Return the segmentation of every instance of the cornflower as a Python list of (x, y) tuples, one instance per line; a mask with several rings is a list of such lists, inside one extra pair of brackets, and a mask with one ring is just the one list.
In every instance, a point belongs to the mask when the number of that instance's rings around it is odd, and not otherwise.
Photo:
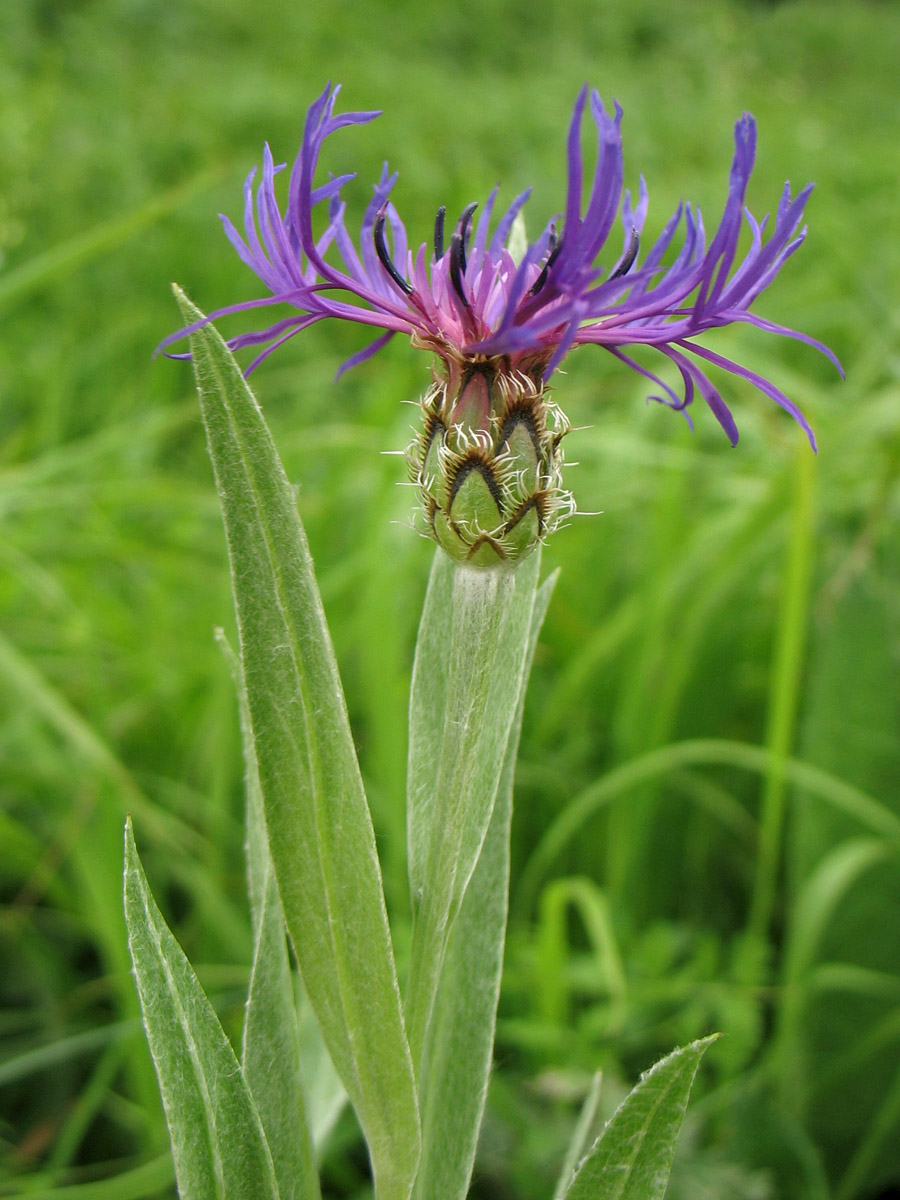
[[(230, 243), (272, 294), (214, 310), (207, 319), (282, 303), (297, 311), (258, 332), (240, 334), (229, 341), (230, 348), (263, 347), (246, 369), (248, 373), (293, 335), (326, 318), (345, 320), (384, 331), (342, 365), (339, 373), (372, 357), (399, 332), (434, 355), (433, 384), (422, 400), (423, 426), (408, 452), (411, 476), (420, 489), (426, 530), (455, 558), (478, 566), (517, 561), (575, 508), (560, 482), (566, 418), (548, 396), (547, 383), (568, 352), (580, 344), (598, 344), (659, 389), (647, 396), (685, 414), (698, 392), (734, 446), (739, 438), (733, 415), (705, 370), (707, 363), (745, 379), (792, 415), (816, 449), (814, 434), (799, 408), (773, 382), (696, 341), (709, 330), (740, 322), (812, 345), (842, 370), (834, 354), (818, 340), (752, 313), (750, 307), (804, 240), (803, 213), (812, 184), (793, 197), (786, 183), (767, 239), (768, 216), (758, 223), (743, 203), (756, 155), (756, 124), (748, 112), (737, 121), (728, 193), (721, 221), (708, 246), (700, 210), (680, 203), (647, 254), (639, 252), (649, 197), (642, 177), (636, 204), (624, 186), (620, 108), (608, 114), (597, 92), (584, 86), (577, 97), (567, 139), (568, 182), (564, 208), (519, 255), (514, 254), (517, 227), (531, 189), (519, 194), (491, 229), (498, 188), (491, 192), (476, 223), (477, 204), (467, 205), (447, 238), (444, 207), (438, 210), (432, 243), (413, 251), (390, 195), (398, 177), (385, 166), (362, 219), (358, 245), (347, 231), (342, 189), (353, 173), (314, 185), (325, 138), (344, 126), (368, 124), (379, 112), (333, 113), (340, 88), (328, 86), (309, 109), (300, 150), (290, 174), (285, 212), (275, 196), (276, 164), (266, 144), (261, 178), (254, 197), (255, 168), (246, 179), (243, 238), (227, 216), (221, 216)], [(586, 108), (597, 130), (597, 159), (587, 203), (583, 206), (582, 124)], [(650, 346), (673, 365), (682, 383), (678, 391), (627, 353), (630, 346)], [(597, 263), (619, 218), (623, 243), (605, 267)], [(751, 245), (735, 268), (742, 217), (750, 227)], [(323, 230), (313, 231), (318, 208), (328, 211)], [(192, 326), (165, 339), (162, 348), (193, 330)], [(664, 262), (680, 230), (680, 245), (669, 263)]]

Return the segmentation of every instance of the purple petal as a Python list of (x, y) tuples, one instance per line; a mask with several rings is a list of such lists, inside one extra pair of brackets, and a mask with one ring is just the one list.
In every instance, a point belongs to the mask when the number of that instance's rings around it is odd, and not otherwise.
[(619, 105), (615, 103), (615, 114), (612, 118), (607, 114), (598, 93), (591, 91), (591, 113), (598, 130), (598, 156), (591, 196), (583, 221), (583, 233), (579, 247), (586, 264), (592, 262), (606, 241), (620, 206), (624, 174), (623, 154), (620, 128), (622, 111)]
[(589, 87), (585, 84), (579, 93), (575, 104), (570, 124), (567, 142), (568, 182), (564, 224), (564, 236), (573, 236), (579, 225), (583, 180), (580, 138), (581, 123)]
[(845, 378), (845, 373), (839, 359), (827, 345), (816, 339), (792, 328), (772, 322), (748, 312), (733, 314), (732, 320), (748, 323), (756, 327), (775, 334), (797, 340), (814, 348), (827, 357), (834, 366), (842, 378)]
[(805, 432), (813, 450), (818, 451), (814, 434), (801, 411), (786, 395), (771, 382), (755, 372), (709, 350), (687, 341), (677, 343), (684, 349), (729, 372), (737, 375), (747, 380), (789, 413)]
[(679, 398), (672, 388), (659, 377), (639, 364), (632, 358), (617, 347), (608, 347), (611, 353), (635, 372), (652, 381), (666, 394), (669, 400), (653, 396), (647, 398), (655, 399), (680, 412), (686, 407), (688, 402), (687, 398)]
[(299, 326), (290, 330), (275, 341), (252, 360), (244, 370), (244, 375), (248, 376), (272, 353), (278, 348), (293, 337), (303, 326)]
[(739, 438), (738, 430), (732, 414), (714, 385), (700, 368), (672, 347), (659, 347), (675, 363), (685, 380), (691, 380), (696, 384), (709, 408), (728, 437), (732, 447), (737, 445)]
[(505, 247), (514, 221), (530, 196), (532, 189), (528, 188), (517, 196), (498, 224), (490, 244), (489, 250), (492, 256), (497, 257)]
[(490, 193), (480, 215), (468, 256), (470, 264), (474, 263), (477, 270), (480, 265), (487, 242), (487, 236), (494, 205), (499, 191), (499, 184)]
[(729, 193), (719, 228), (710, 246), (705, 262), (704, 279), (695, 309), (701, 316), (708, 302), (714, 302), (723, 288), (736, 251), (747, 184), (754, 164), (756, 139), (756, 126), (751, 114), (745, 113), (735, 126), (735, 151), (730, 174)]
[(335, 381), (346, 371), (372, 357), (385, 346), (394, 336), (395, 331), (390, 330), (376, 339), (366, 347), (349, 358), (339, 367), (335, 377)]
[(546, 368), (543, 378), (545, 382), (549, 380), (554, 371), (573, 345), (579, 326), (584, 314), (584, 304), (574, 303), (571, 307), (571, 313), (569, 321)]
[(636, 229), (638, 233), (642, 232), (649, 204), (648, 190), (642, 174), (639, 183), (639, 197), (637, 207), (632, 209), (630, 190), (625, 190), (622, 206), (622, 223), (624, 231), (624, 239), (623, 254), (627, 248), (630, 240), (632, 228)]

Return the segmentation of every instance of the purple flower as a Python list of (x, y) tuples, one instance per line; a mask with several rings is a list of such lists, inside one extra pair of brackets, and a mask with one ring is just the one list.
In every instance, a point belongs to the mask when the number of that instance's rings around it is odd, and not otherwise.
[[(343, 126), (367, 124), (378, 112), (333, 114), (339, 88), (327, 88), (308, 111), (301, 148), (290, 174), (285, 212), (275, 197), (276, 166), (266, 145), (261, 179), (254, 196), (255, 170), (245, 183), (244, 237), (224, 215), (225, 232), (241, 258), (273, 294), (218, 309), (209, 318), (274, 304), (289, 304), (295, 312), (265, 329), (231, 338), (230, 348), (262, 347), (247, 371), (299, 331), (327, 317), (349, 320), (383, 332), (344, 364), (341, 371), (370, 358), (398, 332), (437, 355), (446, 394), (455, 397), (455, 415), (473, 428), (487, 427), (492, 382), (499, 375), (526, 377), (541, 388), (573, 346), (597, 343), (656, 385), (652, 398), (684, 412), (698, 391), (732, 442), (739, 440), (733, 416), (706, 372), (707, 363), (746, 379), (795, 417), (815, 449), (813, 433), (797, 406), (774, 384), (753, 371), (697, 343), (705, 331), (740, 321), (808, 343), (841, 367), (832, 352), (816, 339), (751, 313), (751, 305), (805, 238), (800, 224), (811, 184), (793, 198), (786, 183), (773, 221), (757, 222), (743, 204), (755, 156), (756, 125), (748, 113), (737, 122), (728, 194), (720, 224), (708, 247), (700, 211), (682, 203), (647, 253), (639, 252), (649, 197), (642, 179), (636, 204), (624, 189), (620, 107), (608, 114), (597, 92), (583, 87), (576, 101), (567, 139), (568, 183), (564, 208), (516, 260), (508, 247), (510, 234), (530, 192), (520, 194), (492, 227), (496, 188), (475, 222), (476, 204), (466, 208), (447, 237), (442, 207), (437, 215), (432, 246), (409, 247), (406, 231), (389, 197), (397, 177), (385, 168), (363, 216), (358, 244), (347, 231), (341, 189), (353, 175), (338, 176), (316, 186), (315, 177), (324, 140)], [(597, 160), (586, 208), (582, 208), (583, 174), (580, 133), (586, 107), (597, 130)], [(627, 352), (634, 345), (651, 346), (673, 364), (682, 384), (676, 391)], [(743, 216), (749, 225), (752, 245), (735, 266)], [(617, 219), (622, 225), (621, 249), (608, 247)], [(191, 330), (183, 330), (162, 342), (165, 347)]]

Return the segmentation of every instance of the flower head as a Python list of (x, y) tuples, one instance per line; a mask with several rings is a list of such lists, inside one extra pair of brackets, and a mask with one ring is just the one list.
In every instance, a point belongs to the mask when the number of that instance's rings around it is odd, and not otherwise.
[[(211, 317), (282, 303), (296, 310), (267, 328), (230, 339), (230, 348), (261, 347), (247, 372), (300, 330), (329, 317), (380, 329), (378, 338), (343, 364), (341, 371), (371, 357), (398, 332), (435, 354), (435, 385), (424, 401), (426, 431), (413, 452), (413, 472), (429, 508), (459, 501), (458, 460), (464, 458), (466, 481), (481, 477), (486, 491), (467, 515), (443, 513), (469, 550), (485, 538), (505, 556), (501, 531), (524, 504), (540, 536), (570, 507), (558, 481), (563, 420), (546, 402), (544, 387), (568, 351), (584, 343), (597, 343), (654, 384), (653, 398), (685, 413), (698, 392), (734, 445), (739, 437), (732, 414), (706, 372), (707, 363), (746, 379), (790, 413), (816, 445), (804, 415), (774, 383), (697, 342), (704, 332), (739, 321), (804, 341), (839, 363), (829, 349), (813, 338), (753, 314), (750, 307), (806, 236), (801, 221), (811, 184), (794, 197), (786, 183), (771, 230), (768, 217), (758, 223), (743, 204), (755, 156), (756, 126), (748, 113), (737, 122), (727, 199), (718, 229), (708, 244), (700, 211), (680, 204), (648, 252), (640, 253), (648, 196), (642, 179), (636, 203), (624, 186), (620, 107), (608, 114), (597, 92), (583, 87), (576, 101), (567, 139), (568, 182), (564, 208), (517, 257), (511, 251), (510, 236), (530, 192), (523, 192), (494, 223), (495, 188), (476, 221), (477, 204), (469, 205), (449, 232), (440, 208), (431, 244), (412, 249), (390, 196), (397, 177), (385, 167), (363, 216), (358, 244), (347, 231), (342, 190), (352, 174), (315, 184), (318, 162), (325, 140), (340, 128), (370, 122), (378, 112), (334, 113), (339, 88), (328, 87), (309, 109), (300, 150), (290, 174), (284, 211), (275, 196), (277, 168), (267, 145), (264, 150), (262, 176), (254, 194), (255, 170), (245, 183), (244, 235), (223, 215), (224, 230), (241, 259), (258, 275), (272, 295), (218, 309)], [(673, 365), (682, 385), (676, 390), (627, 353), (633, 345), (652, 347)], [(597, 159), (585, 205), (580, 132), (586, 109), (596, 129)], [(534, 449), (524, 468), (510, 447), (513, 426)], [(735, 265), (743, 218), (750, 227), (751, 244), (742, 261)], [(504, 493), (498, 476), (520, 481), (512, 499)], [(609, 248), (617, 220), (622, 224), (619, 248)], [(442, 457), (433, 453), (436, 420)], [(191, 330), (182, 330), (162, 343), (164, 347)], [(482, 510), (493, 511), (491, 529)]]

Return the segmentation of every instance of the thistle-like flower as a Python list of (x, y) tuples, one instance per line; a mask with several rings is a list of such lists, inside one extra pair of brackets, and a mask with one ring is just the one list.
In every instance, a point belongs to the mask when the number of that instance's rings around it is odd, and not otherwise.
[[(270, 290), (271, 295), (218, 309), (209, 318), (282, 303), (297, 311), (267, 328), (230, 339), (230, 348), (262, 347), (247, 372), (300, 330), (329, 317), (382, 329), (378, 338), (343, 364), (342, 371), (375, 355), (398, 331), (434, 354), (433, 385), (422, 400), (423, 426), (408, 452), (409, 470), (420, 491), (426, 529), (455, 559), (477, 565), (514, 564), (574, 509), (560, 481), (565, 417), (548, 399), (547, 382), (568, 351), (583, 343), (599, 344), (658, 388), (650, 397), (686, 414), (698, 391), (734, 445), (739, 437), (732, 414), (705, 371), (707, 363), (746, 379), (794, 417), (815, 447), (814, 435), (798, 407), (771, 381), (696, 342), (704, 332), (739, 321), (803, 341), (839, 362), (822, 342), (751, 313), (751, 305), (805, 238), (800, 225), (811, 184), (793, 198), (786, 183), (767, 241), (768, 217), (758, 223), (743, 204), (755, 157), (756, 125), (749, 113), (737, 121), (727, 200), (719, 227), (708, 246), (700, 211), (680, 204), (647, 254), (639, 252), (649, 198), (642, 178), (636, 204), (624, 186), (620, 107), (608, 114), (597, 92), (583, 87), (576, 101), (567, 140), (568, 183), (564, 209), (518, 254), (515, 235), (528, 190), (516, 198), (491, 229), (497, 188), (491, 193), (476, 223), (471, 203), (446, 237), (444, 207), (438, 210), (432, 245), (410, 250), (406, 230), (389, 198), (397, 177), (385, 167), (363, 216), (358, 246), (348, 234), (341, 190), (352, 174), (314, 184), (324, 139), (344, 126), (369, 123), (379, 112), (333, 113), (339, 89), (328, 87), (309, 109), (300, 150), (290, 174), (286, 210), (276, 200), (276, 165), (266, 145), (261, 179), (254, 198), (255, 169), (245, 181), (244, 238), (224, 215), (225, 232), (238, 254)], [(580, 134), (586, 107), (597, 130), (597, 162), (585, 207)], [(631, 345), (651, 346), (672, 364), (681, 382), (678, 391), (626, 352)], [(619, 218), (623, 242), (605, 266), (597, 264)], [(734, 270), (742, 218), (750, 225), (751, 247)], [(319, 209), (326, 209), (317, 231), (313, 225)], [(165, 339), (165, 347), (191, 329)]]

